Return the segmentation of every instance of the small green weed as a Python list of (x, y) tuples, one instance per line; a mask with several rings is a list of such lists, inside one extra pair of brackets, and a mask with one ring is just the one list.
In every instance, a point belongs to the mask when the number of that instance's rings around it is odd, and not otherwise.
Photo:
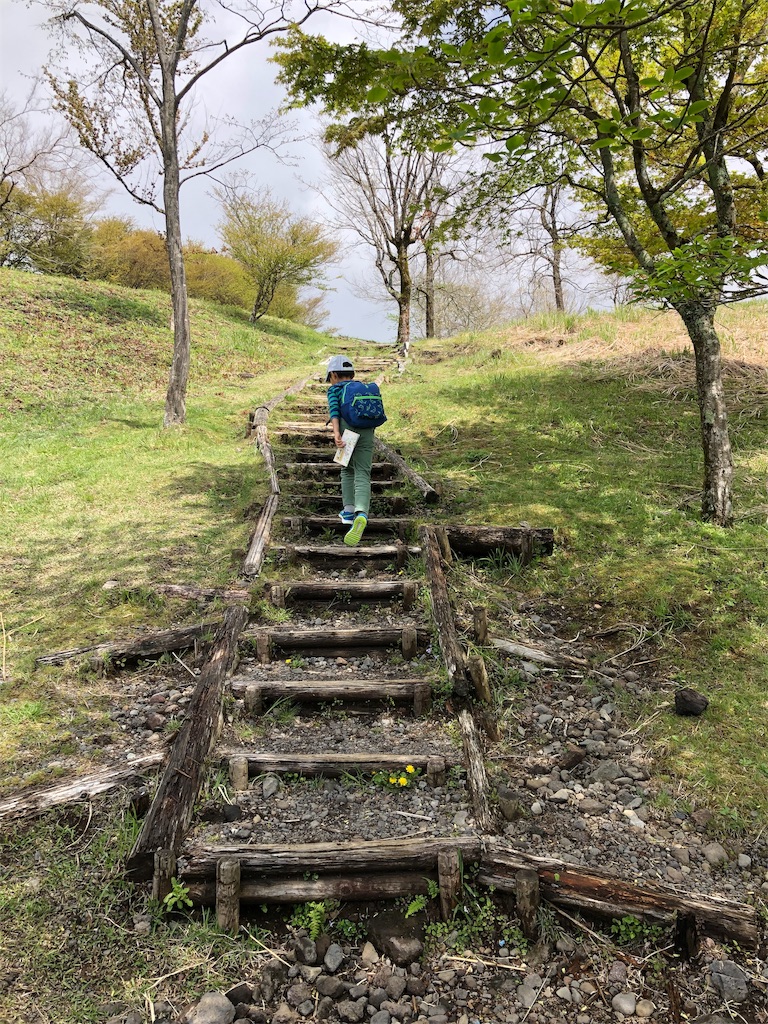
[(193, 904), (189, 894), (189, 889), (185, 884), (175, 877), (171, 879), (172, 889), (163, 899), (163, 905), (168, 912), (181, 911), (192, 908)]
[(324, 931), (330, 915), (338, 909), (338, 901), (332, 900), (310, 901), (295, 907), (288, 922), (293, 928), (304, 929), (312, 940), (316, 940)]
[(664, 934), (664, 930), (661, 926), (649, 924), (632, 915), (626, 915), (612, 923), (610, 930), (618, 945), (631, 945), (646, 942), (657, 943)]
[(437, 899), (439, 895), (439, 884), (432, 879), (426, 878), (427, 890), (427, 894), (419, 894), (410, 900), (405, 908), (404, 917), (407, 919), (425, 910), (430, 901)]

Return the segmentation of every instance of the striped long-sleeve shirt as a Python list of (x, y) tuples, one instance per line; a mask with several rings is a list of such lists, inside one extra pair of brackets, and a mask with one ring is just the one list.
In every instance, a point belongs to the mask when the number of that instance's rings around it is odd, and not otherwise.
[(327, 398), (329, 414), (329, 419), (337, 418), (341, 420), (341, 401), (344, 387), (347, 381), (330, 385), (327, 394)]

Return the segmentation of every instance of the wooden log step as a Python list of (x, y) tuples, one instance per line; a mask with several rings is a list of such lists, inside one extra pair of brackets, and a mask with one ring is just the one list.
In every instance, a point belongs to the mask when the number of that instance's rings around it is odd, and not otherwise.
[(481, 841), (474, 837), (425, 837), (331, 843), (281, 844), (252, 844), (209, 846), (190, 846), (179, 860), (179, 878), (185, 882), (214, 877), (218, 861), (225, 858), (239, 860), (241, 867), (241, 877), (300, 874), (307, 871), (321, 875), (344, 871), (378, 874), (383, 869), (410, 871), (426, 870), (436, 866), (439, 853), (453, 851), (461, 855), (466, 865), (478, 862), (481, 854)]
[[(291, 460), (300, 463), (311, 463), (319, 461), (323, 453), (319, 446), (297, 448), (291, 445), (290, 454)], [(326, 445), (326, 453), (331, 459), (336, 451), (333, 445)]]
[(517, 872), (534, 869), (538, 874), (542, 896), (556, 905), (574, 907), (598, 916), (618, 918), (628, 915), (668, 920), (674, 915), (694, 918), (701, 933), (736, 942), (744, 948), (756, 948), (759, 936), (758, 919), (755, 907), (718, 897), (684, 893), (650, 882), (635, 884), (600, 870), (552, 859), (536, 857), (514, 848), (503, 840), (488, 837), (478, 880), (501, 891), (515, 893)]
[[(334, 475), (322, 475), (317, 477), (292, 476), (288, 479), (293, 481), (294, 486), (304, 489), (310, 486), (320, 494), (336, 494), (339, 507), (341, 506), (340, 479)], [(388, 480), (381, 480), (371, 479), (371, 490), (376, 496), (394, 487), (402, 487), (402, 481), (396, 479)], [(285, 475), (280, 489), (285, 492)], [(286, 497), (290, 502), (290, 493)]]
[[(282, 484), (283, 502), (297, 508), (308, 509), (340, 511), (341, 502), (339, 493), (329, 494), (310, 494), (294, 492), (291, 486), (299, 486), (305, 483), (297, 481), (293, 485), (288, 481)], [(412, 501), (408, 496), (400, 494), (383, 494), (376, 497), (376, 511), (393, 515), (402, 515), (412, 508)]]
[(401, 544), (395, 545), (390, 544), (346, 546), (342, 544), (330, 545), (311, 544), (273, 545), (271, 550), (275, 555), (295, 560), (331, 559), (340, 563), (361, 560), (394, 560), (397, 567), (402, 569), (409, 555), (420, 556), (421, 548), (416, 545)]
[[(338, 533), (344, 533), (349, 530), (350, 524), (342, 522), (337, 516), (286, 516), (282, 518), (283, 525), (299, 532), (319, 532), (325, 530), (331, 530)], [(372, 516), (369, 520), (366, 529), (366, 536), (375, 533), (395, 533), (402, 538), (408, 527), (416, 524), (416, 519), (401, 517), (396, 518)]]
[[(391, 771), (403, 775), (409, 766), (420, 770), (426, 777), (430, 756), (418, 753), (406, 755), (383, 752), (371, 752), (360, 754), (321, 753), (309, 755), (291, 755), (236, 749), (221, 750), (221, 760), (226, 766), (232, 758), (243, 758), (247, 760), (249, 778), (266, 773), (336, 777), (349, 773), (369, 773), (381, 771)], [(435, 766), (427, 781), (434, 785), (444, 782), (446, 768), (454, 765), (456, 760), (447, 765), (443, 756), (432, 759), (441, 763)]]
[(451, 548), (456, 552), (473, 555), (486, 555), (495, 550), (501, 549), (527, 562), (536, 555), (551, 555), (554, 547), (554, 532), (552, 528), (507, 527), (456, 525), (445, 524), (444, 528)]
[(271, 436), (273, 443), (283, 445), (294, 445), (299, 442), (303, 444), (314, 444), (319, 448), (323, 448), (327, 451), (328, 447), (332, 446), (333, 436), (329, 428), (317, 428), (311, 429), (304, 427), (300, 429), (295, 429), (284, 424), (278, 424), (271, 429)]
[(282, 680), (253, 682), (249, 679), (232, 680), (232, 693), (245, 700), (247, 710), (256, 715), (261, 715), (265, 700), (286, 698), (298, 703), (317, 703), (339, 701), (350, 703), (387, 700), (408, 703), (413, 702), (415, 716), (427, 714), (431, 701), (431, 684), (422, 678), (394, 680), (388, 679), (347, 679), (341, 680), (308, 678), (304, 680)]
[(251, 627), (242, 634), (254, 641), (258, 650), (271, 648), (283, 651), (331, 648), (386, 648), (406, 646), (406, 638), (415, 631), (415, 643), (417, 648), (423, 648), (428, 645), (431, 634), (427, 629), (415, 629), (411, 624), (401, 627), (361, 627), (345, 629), (319, 628)]
[[(438, 883), (438, 875), (436, 871), (419, 873), (375, 874), (323, 876), (317, 879), (298, 878), (241, 882), (239, 897), (241, 904), (290, 904), (331, 899), (342, 901), (386, 901), (428, 893), (430, 883)], [(209, 882), (193, 882), (188, 885), (188, 894), (194, 906), (214, 906), (216, 899), (216, 880)]]
[(286, 580), (265, 583), (264, 593), (267, 600), (277, 607), (284, 607), (287, 601), (316, 600), (345, 602), (388, 599), (402, 597), (405, 610), (409, 610), (415, 602), (420, 584), (418, 580), (370, 581), (329, 579), (312, 581)]
[[(316, 478), (326, 476), (339, 477), (342, 468), (339, 464), (332, 461), (332, 454), (327, 461), (305, 462), (293, 462), (285, 463), (283, 467), (283, 473), (296, 477)], [(371, 468), (372, 480), (390, 480), (396, 478), (398, 472), (396, 467), (386, 462), (373, 462)]]
[(0, 804), (0, 820), (7, 818), (19, 818), (42, 813), (49, 808), (94, 797), (119, 786), (129, 786), (138, 782), (145, 770), (156, 767), (162, 763), (165, 755), (161, 750), (135, 759), (131, 762), (120, 767), (108, 767), (92, 773), (40, 788), (3, 800)]
[[(224, 602), (249, 602), (252, 596), (251, 588), (202, 587), (192, 584), (170, 584), (158, 582), (151, 582), (146, 584), (128, 583), (119, 586), (122, 593), (140, 593), (147, 590), (166, 596), (184, 599), (201, 601), (220, 600)], [(114, 585), (105, 585), (101, 588), (105, 590), (115, 589)]]

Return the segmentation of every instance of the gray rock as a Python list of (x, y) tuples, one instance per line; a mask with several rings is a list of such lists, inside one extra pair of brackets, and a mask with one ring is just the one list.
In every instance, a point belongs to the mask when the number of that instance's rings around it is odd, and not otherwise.
[(272, 1002), (278, 990), (285, 982), (288, 976), (288, 968), (286, 964), (277, 958), (273, 958), (264, 965), (259, 976), (259, 981), (263, 998), (266, 1003)]
[(390, 1024), (391, 1016), (387, 1010), (380, 1010), (371, 1016), (369, 1024)]
[(287, 1003), (283, 1002), (278, 1007), (272, 1018), (272, 1024), (292, 1024), (297, 1018), (297, 1014)]
[(630, 992), (623, 992), (614, 996), (611, 1002), (612, 1007), (617, 1013), (621, 1013), (625, 1016), (634, 1016), (637, 1003), (637, 998), (635, 994)]
[(639, 999), (635, 1009), (635, 1015), (640, 1018), (648, 1018), (652, 1016), (656, 1008), (655, 1004), (650, 999)]
[(294, 1008), (298, 1008), (300, 1004), (311, 998), (313, 994), (309, 985), (303, 982), (291, 986), (288, 990), (286, 997), (287, 1002)]
[(378, 1010), (388, 998), (386, 990), (381, 987), (375, 987), (370, 990), (368, 997), (369, 1004)]
[(727, 853), (720, 843), (713, 842), (705, 845), (703, 849), (703, 853), (706, 860), (711, 866), (716, 867), (722, 866), (728, 863), (728, 857)]
[(297, 1008), (299, 1014), (304, 1017), (308, 1017), (312, 1015), (314, 1011), (315, 1005), (314, 999), (307, 999), (300, 1004)]
[(333, 999), (338, 999), (346, 995), (347, 988), (343, 981), (339, 978), (326, 975), (321, 975), (316, 982), (317, 991), (323, 996), (329, 997)]
[(385, 989), (388, 998), (397, 1002), (406, 990), (407, 982), (405, 978), (397, 975), (393, 975), (386, 984)]
[(377, 948), (399, 965), (406, 966), (420, 959), (424, 949), (423, 940), (426, 919), (423, 914), (416, 914), (406, 920), (398, 910), (386, 910), (374, 917), (369, 926), (369, 937)]
[(198, 1003), (186, 1016), (187, 1024), (232, 1024), (235, 1017), (235, 1008), (233, 1004), (223, 993), (217, 992), (205, 993)]
[(738, 965), (728, 959), (723, 961), (715, 961), (710, 965), (711, 979), (714, 986), (725, 1001), (740, 1003), (746, 1000), (748, 996), (748, 987), (746, 975)]
[(586, 797), (578, 803), (578, 808), (581, 813), (586, 814), (593, 814), (602, 813), (605, 809), (605, 804), (600, 801), (593, 798)]
[(498, 786), (498, 798), (499, 808), (505, 820), (510, 821), (518, 820), (524, 813), (521, 805), (514, 790), (506, 786)]
[(620, 961), (614, 961), (609, 969), (607, 980), (609, 984), (621, 984), (627, 979), (627, 968), (625, 964)]
[(307, 936), (301, 936), (296, 941), (294, 948), (296, 959), (299, 964), (310, 965), (316, 964), (317, 960), (317, 950), (315, 942)]
[(330, 997), (323, 997), (318, 1003), (316, 1013), (317, 1020), (324, 1020), (329, 1018), (335, 1011), (335, 1003)]
[(343, 963), (345, 958), (344, 953), (340, 946), (336, 943), (332, 943), (325, 954), (323, 962), (327, 970), (332, 973), (335, 973)]
[(278, 791), (280, 787), (279, 779), (275, 776), (270, 774), (264, 780), (262, 786), (262, 793), (264, 798), (269, 798), (275, 795)]
[(241, 982), (231, 987), (225, 994), (228, 999), (236, 1006), (241, 1003), (251, 1003), (253, 999), (253, 993), (251, 985), (246, 982)]
[(517, 999), (525, 1008), (529, 1008), (533, 1006), (536, 1001), (538, 994), (538, 988), (529, 987), (529, 986), (525, 984), (518, 987), (517, 992)]
[(322, 968), (314, 966), (309, 966), (305, 964), (302, 964), (299, 969), (301, 977), (310, 984), (314, 984), (319, 976), (322, 974)]
[(605, 760), (599, 764), (595, 770), (590, 774), (590, 780), (594, 782), (605, 781), (612, 782), (621, 777), (623, 773), (617, 763), (609, 760)]
[(366, 1006), (366, 1001), (362, 999), (357, 1001), (346, 1000), (338, 1004), (336, 1011), (341, 1021), (345, 1022), (345, 1024), (356, 1024), (364, 1019)]
[(367, 940), (362, 948), (361, 957), (363, 964), (372, 965), (379, 961), (379, 955), (374, 945)]

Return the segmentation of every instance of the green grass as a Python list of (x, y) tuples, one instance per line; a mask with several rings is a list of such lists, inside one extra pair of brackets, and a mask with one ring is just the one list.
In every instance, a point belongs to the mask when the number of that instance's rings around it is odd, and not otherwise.
[[(0, 521), (0, 615), (4, 703), (33, 698), (43, 706), (51, 752), (61, 749), (83, 704), (97, 723), (102, 703), (93, 683), (85, 702), (68, 669), (35, 670), (34, 656), (112, 638), (147, 624), (148, 608), (140, 601), (115, 601), (114, 592), (101, 589), (108, 579), (139, 587), (152, 581), (224, 584), (236, 578), (254, 520), (268, 487), (261, 457), (244, 437), (248, 411), (282, 391), (301, 374), (317, 369), (319, 356), (329, 353), (328, 338), (296, 325), (274, 320), (251, 325), (242, 311), (192, 303), (193, 352), (186, 428), (170, 431), (160, 428), (173, 338), (168, 326), (169, 297), (159, 292), (135, 292), (102, 284), (43, 277), (0, 270), (4, 301), (0, 317), (0, 444), (2, 517)], [(17, 783), (16, 770), (38, 761), (45, 750), (46, 729), (35, 726), (36, 741), (31, 748), (20, 725), (0, 734), (0, 753), (7, 770), (0, 788)], [(168, 601), (152, 605), (150, 622), (159, 627), (196, 610)]]
[[(699, 801), (745, 823), (768, 813), (768, 787), (754, 784), (768, 775), (768, 701), (768, 574), (765, 487), (768, 459), (764, 441), (768, 399), (765, 383), (766, 353), (755, 340), (750, 365), (725, 365), (736, 471), (735, 492), (736, 526), (724, 531), (701, 522), (699, 506), (703, 468), (693, 376), (679, 382), (675, 374), (690, 367), (684, 340), (668, 317), (624, 310), (619, 318), (597, 315), (543, 318), (485, 338), (424, 343), (424, 348), (445, 358), (419, 362), (419, 344), (415, 345), (415, 370), (388, 389), (398, 446), (428, 473), (443, 480), (455, 517), (468, 522), (555, 527), (556, 552), (523, 575), (507, 572), (509, 586), (569, 614), (585, 638), (626, 622), (634, 626), (600, 641), (609, 655), (631, 646), (640, 629), (650, 637), (636, 657), (653, 693), (643, 706), (627, 708), (631, 714), (651, 719), (646, 735), (659, 754), (659, 767), (694, 790)], [(726, 315), (724, 353), (749, 354), (738, 336), (747, 322), (753, 338), (761, 336), (754, 323), (765, 323), (766, 306), (758, 304)], [(678, 683), (696, 687), (710, 696), (711, 706), (702, 719), (679, 719), (669, 710), (670, 690)], [(546, 336), (574, 340), (556, 348), (549, 344)], [(582, 338), (594, 339), (586, 358), (580, 348)]]
[[(638, 311), (543, 317), (491, 334), (414, 344), (414, 364), (385, 388), (389, 421), (380, 434), (445, 490), (444, 502), (425, 516), (471, 522), (554, 527), (555, 554), (526, 568), (503, 558), (454, 565), (450, 575), (462, 600), (487, 603), (496, 626), (503, 630), (520, 593), (563, 631), (639, 670), (649, 695), (615, 695), (657, 756), (658, 808), (710, 806), (725, 830), (749, 829), (768, 814), (768, 585), (765, 422), (768, 417), (766, 305), (756, 304), (724, 312), (721, 323), (736, 469), (736, 526), (726, 532), (700, 522), (701, 468), (698, 418), (686, 342), (676, 318)], [(260, 458), (244, 437), (247, 413), (314, 369), (334, 347), (333, 339), (275, 320), (252, 326), (240, 311), (192, 303), (193, 358), (186, 428), (167, 432), (160, 427), (172, 343), (166, 295), (0, 270), (4, 301), (0, 314), (0, 496), (0, 723), (1, 793), (68, 774), (81, 758), (89, 768), (99, 755), (83, 751), (83, 739), (112, 727), (108, 715), (116, 683), (85, 669), (35, 667), (36, 655), (201, 617), (196, 605), (158, 597), (147, 585), (154, 581), (223, 584), (236, 580), (253, 521), (268, 486)], [(24, 985), (0, 994), (0, 1024), (22, 1019), (32, 998), (48, 1018), (69, 1024), (105, 1019), (104, 1002), (138, 1007), (161, 991), (179, 1002), (244, 974), (243, 945), (218, 934), (208, 920), (164, 919), (121, 875), (121, 859), (131, 844), (136, 824), (123, 805), (102, 803), (52, 813), (31, 824), (5, 827), (0, 843), (0, 967), (21, 969)], [(700, 719), (676, 718), (669, 707), (674, 685), (685, 683), (707, 693), (711, 706)], [(497, 654), (491, 676), (512, 695), (525, 686)], [(133, 932), (135, 912), (147, 912), (152, 927), (145, 937)], [(256, 941), (245, 950), (253, 961), (260, 949)]]

